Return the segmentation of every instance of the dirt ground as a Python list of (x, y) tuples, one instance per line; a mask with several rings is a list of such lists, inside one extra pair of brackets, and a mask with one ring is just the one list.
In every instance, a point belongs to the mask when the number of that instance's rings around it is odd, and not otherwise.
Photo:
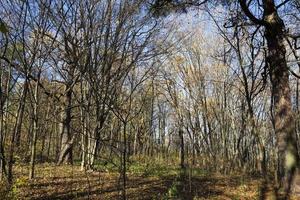
[[(184, 179), (175, 175), (157, 176), (146, 176), (129, 172), (128, 175), (126, 193), (128, 199), (140, 200), (165, 199), (179, 199), (194, 200), (198, 199), (239, 200), (249, 200), (258, 199), (259, 194), (260, 182), (258, 178), (249, 177), (238, 175), (225, 176), (213, 174), (209, 174), (193, 176), (186, 175)], [(29, 181), (27, 177), (28, 167), (19, 167), (15, 170), (18, 171), (16, 182), (13, 191), (13, 199), (54, 200), (59, 199), (63, 200), (76, 199), (121, 199), (122, 195), (121, 191), (122, 181), (120, 181), (118, 172), (87, 172), (81, 171), (79, 166), (66, 166), (44, 165), (37, 165), (36, 178)], [(267, 191), (267, 199), (273, 199), (271, 191)], [(295, 197), (292, 199), (300, 199)]]

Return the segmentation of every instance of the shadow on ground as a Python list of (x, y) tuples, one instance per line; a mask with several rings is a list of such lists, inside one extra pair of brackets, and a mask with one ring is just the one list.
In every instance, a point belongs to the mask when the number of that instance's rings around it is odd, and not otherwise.
[[(128, 174), (126, 194), (128, 199), (183, 199), (187, 200), (192, 199), (253, 199), (254, 195), (253, 190), (253, 186), (249, 186), (248, 179), (237, 176), (233, 177), (211, 176), (201, 176), (197, 177), (181, 176), (177, 176), (173, 175), (161, 177), (147, 177)], [(38, 178), (34, 181), (29, 182), (20, 188), (22, 196), (20, 196), (20, 199), (51, 200), (59, 199), (63, 200), (76, 199), (121, 199), (121, 194), (119, 176), (117, 173), (101, 173), (95, 172), (85, 173), (76, 169), (71, 171), (65, 172), (48, 173), (44, 178)], [(176, 190), (176, 195), (170, 194), (171, 189)]]

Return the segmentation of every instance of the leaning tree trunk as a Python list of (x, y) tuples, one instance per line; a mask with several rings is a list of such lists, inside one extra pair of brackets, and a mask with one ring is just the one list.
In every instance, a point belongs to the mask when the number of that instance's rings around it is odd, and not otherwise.
[(72, 91), (70, 87), (65, 88), (67, 89), (65, 103), (65, 109), (63, 115), (63, 123), (61, 133), (61, 148), (58, 161), (58, 165), (62, 164), (64, 162), (70, 164), (72, 164), (73, 160), (72, 156), (73, 148), (73, 138), (71, 134), (71, 120), (72, 100)]
[(296, 167), (298, 156), (295, 135), (295, 128), (294, 117), (292, 109), (291, 94), (289, 83), (289, 71), (286, 60), (286, 48), (284, 42), (284, 32), (285, 28), (283, 23), (278, 14), (273, 0), (264, 0), (264, 7), (265, 10), (264, 19), (266, 23), (265, 28), (265, 35), (268, 47), (268, 55), (267, 62), (269, 66), (272, 89), (273, 104), (275, 131), (277, 139), (278, 157), (278, 167), (277, 172), (278, 184), (280, 191), (284, 192), (284, 198), (287, 198), (290, 191), (290, 187)]

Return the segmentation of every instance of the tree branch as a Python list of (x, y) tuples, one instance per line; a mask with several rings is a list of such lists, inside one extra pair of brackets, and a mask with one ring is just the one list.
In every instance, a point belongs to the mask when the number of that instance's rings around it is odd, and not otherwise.
[(259, 25), (265, 25), (265, 21), (261, 19), (256, 18), (249, 9), (249, 7), (247, 5), (246, 0), (239, 0), (239, 3), (246, 16), (252, 21), (256, 24)]
[(278, 9), (283, 6), (287, 3), (291, 1), (290, 0), (286, 0), (284, 1), (275, 7)]
[(11, 62), (10, 60), (3, 56), (0, 56), (0, 60), (4, 60), (6, 62), (16, 70), (21, 73), (25, 75), (29, 80), (32, 80), (36, 82), (37, 84), (38, 82), (39, 87), (41, 87), (46, 95), (49, 97), (55, 98), (55, 99), (59, 101), (59, 98), (50, 92), (45, 88), (43, 84), (38, 81), (37, 78), (30, 74), (23, 71), (18, 65)]

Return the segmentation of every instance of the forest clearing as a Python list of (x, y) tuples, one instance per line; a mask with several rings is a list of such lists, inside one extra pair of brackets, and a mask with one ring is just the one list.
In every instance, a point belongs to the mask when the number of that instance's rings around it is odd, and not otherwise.
[(0, 0), (0, 200), (37, 199), (65, 199), (131, 199), (194, 200), (198, 199), (251, 200), (289, 200), (300, 199), (300, 0)]

